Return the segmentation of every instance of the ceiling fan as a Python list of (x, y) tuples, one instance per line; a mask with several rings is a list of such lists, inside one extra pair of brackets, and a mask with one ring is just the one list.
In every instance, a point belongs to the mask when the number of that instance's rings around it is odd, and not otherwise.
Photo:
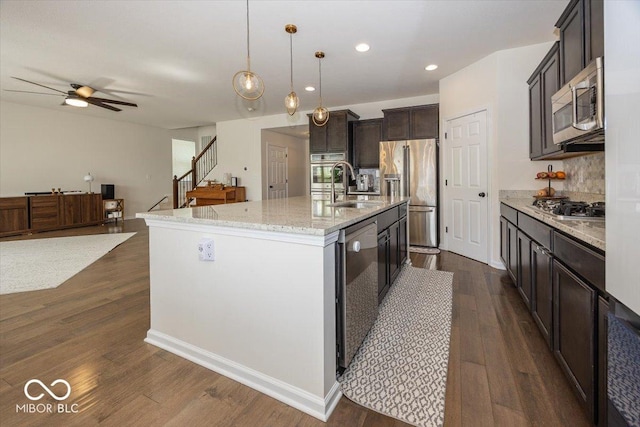
[(86, 107), (90, 104), (99, 107), (105, 108), (114, 111), (122, 111), (121, 109), (108, 104), (122, 105), (123, 106), (137, 107), (137, 104), (128, 102), (95, 97), (93, 95), (97, 90), (88, 86), (72, 83), (69, 85), (74, 89), (66, 92), (24, 79), (16, 77), (11, 77), (14, 79), (42, 87), (60, 93), (58, 94), (17, 90), (11, 90), (5, 89), (6, 91), (28, 93), (58, 96), (64, 96), (65, 98), (62, 105), (69, 105), (79, 107)]

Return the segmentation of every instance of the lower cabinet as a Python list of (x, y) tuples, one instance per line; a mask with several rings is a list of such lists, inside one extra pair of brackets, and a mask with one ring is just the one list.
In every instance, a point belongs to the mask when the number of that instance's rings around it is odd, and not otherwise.
[(500, 223), (500, 256), (540, 331), (563, 371), (592, 423), (599, 426), (606, 426), (607, 408), (607, 321), (608, 306), (604, 281), (605, 259), (603, 254), (550, 226), (519, 211), (513, 216), (513, 208), (502, 205)]
[(533, 306), (532, 301), (533, 294), (532, 287), (532, 271), (531, 252), (532, 240), (525, 234), (519, 230), (518, 230), (516, 234), (517, 270), (517, 275), (518, 279), (516, 283), (517, 288), (527, 307), (531, 310)]
[(548, 344), (549, 348), (553, 348), (552, 334), (553, 320), (553, 302), (552, 271), (553, 259), (551, 254), (543, 247), (532, 241), (531, 248), (532, 285), (535, 290), (531, 307), (532, 316), (537, 324), (540, 331)]
[(29, 212), (28, 197), (8, 197), (6, 198), (0, 198), (0, 236), (5, 235), (15, 234), (28, 231), (29, 225)]
[(562, 369), (572, 384), (581, 403), (592, 421), (594, 421), (595, 409), (595, 380), (596, 346), (596, 310), (597, 292), (555, 259), (553, 265), (554, 320), (554, 353)]
[(384, 213), (379, 216), (378, 224), (379, 228), (378, 239), (378, 277), (379, 303), (382, 301), (399, 274), (402, 266), (405, 262), (408, 256), (407, 245), (407, 222), (406, 209), (393, 209)]

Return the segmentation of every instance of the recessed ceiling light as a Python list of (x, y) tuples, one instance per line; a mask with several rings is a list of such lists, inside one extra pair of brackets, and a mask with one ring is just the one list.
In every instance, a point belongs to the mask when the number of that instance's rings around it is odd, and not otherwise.
[(368, 44), (364, 43), (360, 43), (354, 48), (359, 52), (367, 52), (370, 48), (370, 46)]
[(427, 66), (426, 65), (425, 70), (430, 71), (432, 71), (438, 68), (438, 66), (434, 64), (431, 64)]
[(311, 92), (315, 91), (315, 87), (311, 86), (306, 86), (305, 89), (306, 91)]

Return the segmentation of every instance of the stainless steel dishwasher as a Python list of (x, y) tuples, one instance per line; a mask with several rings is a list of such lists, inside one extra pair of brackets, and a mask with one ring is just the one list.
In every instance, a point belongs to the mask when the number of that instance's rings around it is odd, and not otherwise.
[(336, 302), (337, 332), (337, 357), (339, 367), (346, 368), (356, 353), (377, 317), (378, 311), (378, 275), (377, 226), (374, 220), (365, 221), (341, 230), (337, 246), (338, 250)]

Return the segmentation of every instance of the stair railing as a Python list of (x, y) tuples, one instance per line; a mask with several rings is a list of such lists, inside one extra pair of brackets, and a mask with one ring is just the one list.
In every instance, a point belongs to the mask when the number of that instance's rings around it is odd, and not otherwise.
[(186, 196), (187, 191), (195, 189), (199, 183), (201, 183), (217, 164), (217, 135), (207, 144), (198, 156), (192, 158), (191, 164), (192, 168), (180, 177), (174, 175), (173, 182), (173, 205), (174, 209), (185, 207), (189, 205), (189, 201)]
[(149, 207), (148, 212), (152, 211), (153, 209), (159, 205), (165, 200), (169, 197), (166, 194), (164, 197), (157, 202), (150, 208)]

